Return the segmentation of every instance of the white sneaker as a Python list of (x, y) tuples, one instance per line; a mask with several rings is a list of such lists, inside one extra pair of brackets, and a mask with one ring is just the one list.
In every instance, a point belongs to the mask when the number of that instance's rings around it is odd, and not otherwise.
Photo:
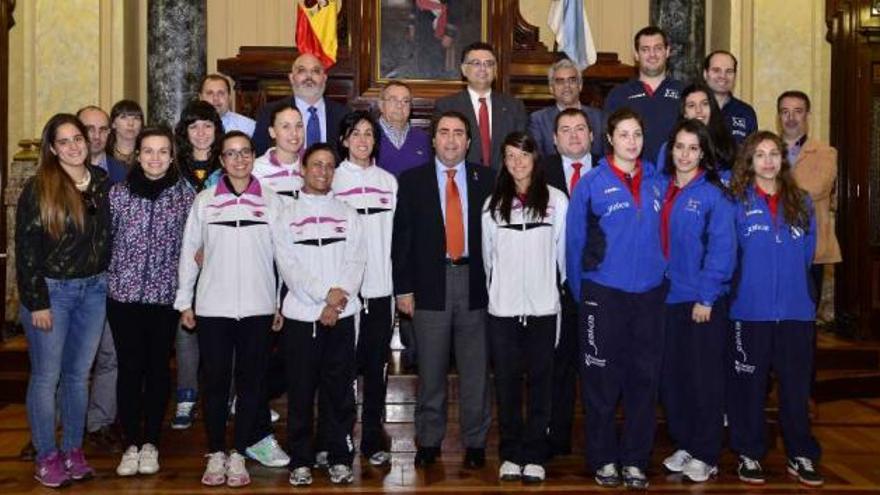
[(249, 474), (245, 466), (246, 462), (245, 458), (236, 451), (232, 451), (228, 458), (226, 466), (226, 484), (230, 487), (239, 487), (248, 485), (251, 481)]
[(302, 466), (297, 468), (292, 471), (289, 477), (289, 483), (294, 486), (307, 486), (312, 484), (313, 480), (310, 468), (306, 466)]
[(313, 467), (317, 469), (325, 469), (329, 467), (329, 451), (317, 451), (315, 458), (315, 462)]
[(718, 471), (717, 466), (711, 466), (695, 458), (691, 458), (691, 460), (684, 465), (682, 471), (680, 472), (692, 482), (702, 483), (707, 481), (712, 477), (717, 475)]
[(139, 474), (154, 474), (158, 472), (160, 467), (158, 461), (159, 454), (157, 449), (153, 444), (147, 443), (142, 446), (140, 453), (138, 469)]
[(342, 464), (335, 464), (329, 469), (330, 481), (334, 484), (349, 484), (353, 482), (353, 471), (349, 466)]
[(680, 449), (675, 451), (672, 455), (668, 457), (663, 461), (663, 465), (671, 472), (677, 473), (682, 471), (683, 467), (693, 458), (686, 450)]
[(283, 467), (288, 465), (290, 461), (289, 457), (280, 446), (273, 435), (269, 434), (254, 445), (247, 447), (245, 452), (248, 457), (255, 460), (264, 466), (269, 467)]
[(372, 454), (369, 458), (369, 463), (374, 466), (384, 466), (390, 463), (391, 459), (391, 455), (389, 452), (380, 450)]
[(502, 464), (499, 469), (499, 479), (502, 481), (516, 481), (521, 479), (522, 471), (522, 466), (510, 461), (505, 460)]
[(138, 449), (135, 445), (131, 445), (123, 454), (120, 462), (116, 469), (117, 476), (132, 476), (138, 473), (139, 454)]
[(528, 464), (523, 468), (522, 475), (523, 482), (528, 483), (539, 483), (545, 480), (546, 473), (544, 467), (540, 465), (534, 464)]
[(226, 466), (227, 458), (225, 453), (221, 451), (217, 451), (207, 455), (208, 461), (207, 465), (201, 480), (202, 484), (209, 486), (218, 486), (226, 483)]

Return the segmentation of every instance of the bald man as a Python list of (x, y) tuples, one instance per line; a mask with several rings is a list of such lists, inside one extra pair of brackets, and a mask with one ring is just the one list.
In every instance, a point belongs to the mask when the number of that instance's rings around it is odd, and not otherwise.
[(271, 116), (275, 108), (285, 103), (289, 103), (299, 109), (305, 126), (305, 149), (318, 141), (330, 144), (335, 149), (337, 145), (337, 134), (340, 121), (350, 111), (348, 107), (325, 98), (324, 93), (327, 80), (327, 73), (319, 60), (311, 54), (302, 54), (294, 60), (288, 76), (293, 93), (291, 97), (271, 102), (263, 106), (258, 113), (253, 138), (257, 156), (264, 154), (272, 144), (268, 131)]

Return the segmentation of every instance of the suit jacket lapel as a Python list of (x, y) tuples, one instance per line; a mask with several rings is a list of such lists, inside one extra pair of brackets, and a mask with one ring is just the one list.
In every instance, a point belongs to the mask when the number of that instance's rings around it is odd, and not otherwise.
[[(479, 174), (475, 167), (480, 166), (466, 163), (465, 167), (467, 186), (467, 191), (469, 231), (472, 232), (476, 224), (473, 222), (481, 222), (482, 204), (480, 201), (480, 191)], [(472, 240), (473, 235), (468, 238)]]

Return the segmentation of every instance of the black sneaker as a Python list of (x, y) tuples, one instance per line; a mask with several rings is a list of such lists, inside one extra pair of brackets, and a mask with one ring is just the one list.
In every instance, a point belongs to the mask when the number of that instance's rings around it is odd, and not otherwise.
[(820, 473), (815, 468), (812, 460), (805, 457), (796, 457), (794, 458), (789, 458), (787, 462), (787, 469), (788, 473), (797, 478), (799, 482), (807, 486), (816, 487), (823, 485), (824, 480)]
[(737, 471), (739, 479), (745, 483), (754, 484), (764, 484), (766, 480), (760, 462), (741, 455), (739, 458), (739, 462)]

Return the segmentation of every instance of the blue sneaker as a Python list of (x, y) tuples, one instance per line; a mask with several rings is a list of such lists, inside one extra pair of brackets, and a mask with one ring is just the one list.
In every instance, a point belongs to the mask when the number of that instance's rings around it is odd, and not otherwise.
[(195, 414), (195, 408), (197, 397), (196, 391), (192, 389), (177, 389), (177, 402), (175, 415), (171, 422), (172, 429), (181, 430), (191, 428)]

